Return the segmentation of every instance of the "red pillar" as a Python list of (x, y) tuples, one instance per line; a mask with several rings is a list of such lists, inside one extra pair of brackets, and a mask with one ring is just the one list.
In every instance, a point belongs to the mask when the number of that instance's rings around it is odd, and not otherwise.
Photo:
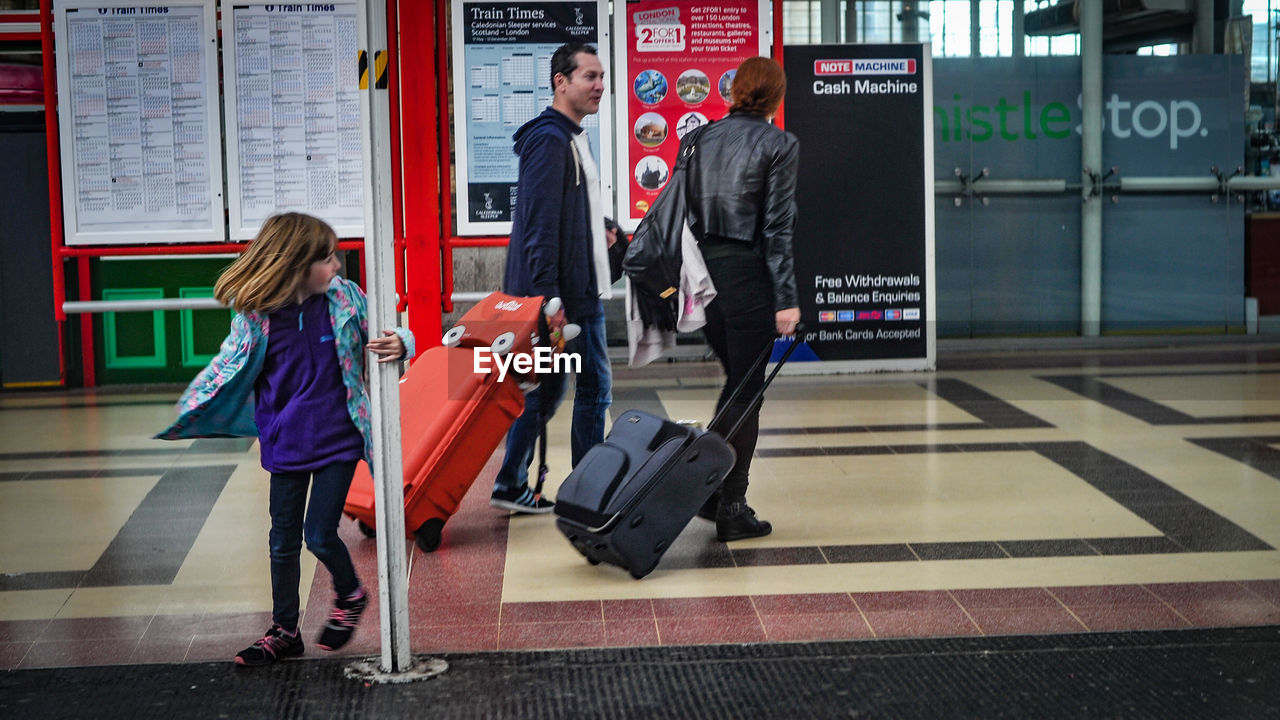
[(416, 336), (420, 351), (438, 344), (442, 335), (441, 272), (441, 221), (438, 143), (438, 119), (446, 110), (437, 106), (436, 43), (436, 22), (442, 22), (449, 5), (445, 1), (399, 0), (396, 24), (399, 30), (396, 76), (399, 81), (398, 96), (400, 111), (401, 146), (400, 183), (402, 188), (409, 326)]

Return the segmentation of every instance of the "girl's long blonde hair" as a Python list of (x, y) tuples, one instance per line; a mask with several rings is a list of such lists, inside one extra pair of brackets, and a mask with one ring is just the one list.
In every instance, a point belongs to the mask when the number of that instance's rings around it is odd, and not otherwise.
[(219, 278), (214, 289), (215, 299), (239, 312), (269, 312), (292, 302), (312, 263), (326, 259), (336, 248), (336, 233), (326, 222), (306, 214), (290, 212), (269, 217), (263, 224), (257, 236)]

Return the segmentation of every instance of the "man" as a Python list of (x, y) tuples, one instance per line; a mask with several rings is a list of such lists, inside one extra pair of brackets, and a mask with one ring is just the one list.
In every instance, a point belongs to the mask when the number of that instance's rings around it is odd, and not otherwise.
[[(611, 296), (609, 249), (616, 240), (616, 229), (607, 230), (599, 174), (581, 121), (598, 110), (604, 91), (604, 69), (593, 46), (574, 41), (557, 48), (551, 59), (551, 79), (555, 94), (551, 107), (516, 131), (514, 149), (519, 157), (518, 191), (503, 287), (507, 294), (561, 298), (564, 307), (550, 323), (554, 327), (571, 321), (581, 327), (581, 334), (567, 344), (566, 351), (581, 356), (581, 369), (577, 376), (571, 432), (572, 463), (576, 466), (589, 448), (603, 441), (606, 413), (611, 401), (611, 373), (608, 361), (602, 300)], [(548, 513), (555, 503), (536, 495), (528, 485), (528, 473), (540, 427), (539, 414), (544, 411), (548, 419), (565, 392), (564, 376), (543, 377), (541, 386), (527, 393), (525, 409), (508, 433), (504, 461), (495, 479), (491, 506), (522, 513)]]

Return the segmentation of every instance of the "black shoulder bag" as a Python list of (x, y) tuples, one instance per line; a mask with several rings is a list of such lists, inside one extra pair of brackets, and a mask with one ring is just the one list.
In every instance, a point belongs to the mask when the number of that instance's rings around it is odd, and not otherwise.
[(688, 164), (696, 149), (696, 140), (706, 126), (694, 130), (689, 141), (681, 150), (668, 182), (641, 221), (632, 237), (623, 260), (623, 269), (632, 281), (636, 303), (644, 325), (674, 332), (676, 328), (682, 254), (682, 236), (688, 210), (686, 174)]

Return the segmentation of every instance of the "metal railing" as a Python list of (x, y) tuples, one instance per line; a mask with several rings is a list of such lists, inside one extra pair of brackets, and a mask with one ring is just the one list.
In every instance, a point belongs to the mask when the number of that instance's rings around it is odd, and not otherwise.
[[(1130, 193), (1169, 194), (1206, 193), (1213, 197), (1234, 193), (1280, 190), (1280, 177), (1242, 175), (1241, 167), (1228, 176), (1212, 166), (1206, 176), (1119, 176), (1119, 169), (1113, 166), (1105, 176), (1100, 177), (1086, 168), (1082, 175), (1091, 178), (1089, 183), (1059, 179), (1031, 178), (993, 179), (988, 167), (970, 177), (960, 168), (955, 168), (955, 179), (935, 179), (934, 187), (935, 197), (954, 196), (957, 206), (967, 197), (986, 203), (989, 196), (1048, 195), (1083, 192), (1088, 188), (1092, 195)], [(146, 300), (89, 301), (68, 301), (63, 303), (63, 311), (69, 314), (169, 310), (196, 310), (221, 309), (226, 307), (213, 298), (165, 298)], [(455, 291), (449, 296), (452, 303), (476, 302), (487, 296), (489, 292)], [(493, 238), (484, 238), (483, 246), (494, 246)]]

